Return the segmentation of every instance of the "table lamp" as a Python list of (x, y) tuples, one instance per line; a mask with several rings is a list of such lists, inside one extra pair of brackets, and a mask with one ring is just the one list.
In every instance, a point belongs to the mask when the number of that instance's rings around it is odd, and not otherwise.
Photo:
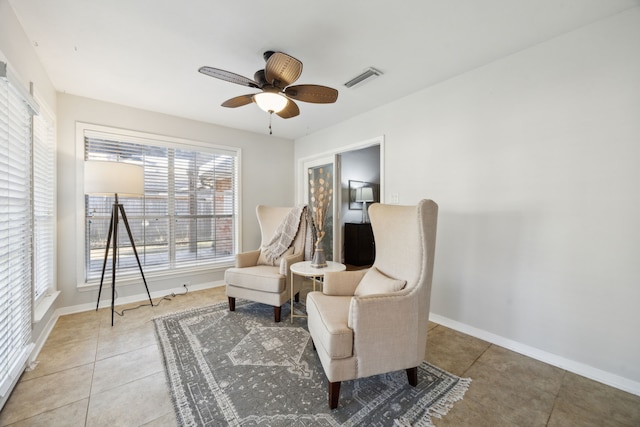
[(118, 194), (128, 194), (139, 195), (144, 194), (144, 170), (142, 166), (120, 162), (98, 161), (85, 161), (84, 168), (84, 184), (85, 194), (116, 196), (112, 207), (111, 216), (97, 302), (96, 311), (98, 309), (110, 247), (112, 245), (112, 265), (111, 280), (112, 284), (111, 317), (111, 324), (113, 327), (114, 319), (115, 286), (118, 249), (118, 224), (121, 217), (127, 231), (151, 306), (153, 304), (139, 258), (124, 207), (118, 200)]
[(355, 202), (363, 202), (362, 209), (362, 223), (366, 223), (369, 222), (368, 217), (367, 202), (374, 202), (373, 192), (373, 188), (369, 187), (362, 187), (356, 189), (356, 195)]

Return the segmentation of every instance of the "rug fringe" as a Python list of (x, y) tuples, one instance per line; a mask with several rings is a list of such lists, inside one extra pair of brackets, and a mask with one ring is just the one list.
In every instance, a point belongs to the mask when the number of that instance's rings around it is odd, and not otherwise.
[(437, 418), (441, 418), (446, 415), (456, 402), (463, 400), (464, 396), (468, 389), (472, 381), (471, 378), (460, 378), (458, 384), (451, 390), (446, 399), (442, 399), (441, 401), (429, 408), (428, 412)]
[(446, 398), (441, 399), (431, 406), (425, 405), (425, 412), (424, 416), (413, 424), (405, 417), (401, 417), (395, 420), (394, 421), (394, 427), (435, 427), (431, 420), (432, 416), (440, 419), (446, 415), (456, 402), (463, 400), (464, 396), (468, 389), (472, 381), (471, 378), (460, 378), (454, 387), (447, 393)]

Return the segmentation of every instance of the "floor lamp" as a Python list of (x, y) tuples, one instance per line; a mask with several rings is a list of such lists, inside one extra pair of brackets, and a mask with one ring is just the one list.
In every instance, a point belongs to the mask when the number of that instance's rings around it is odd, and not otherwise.
[(115, 195), (115, 200), (112, 206), (111, 216), (104, 259), (96, 308), (98, 309), (110, 247), (112, 245), (112, 258), (111, 285), (112, 289), (111, 310), (111, 325), (114, 325), (114, 314), (116, 269), (118, 253), (118, 224), (121, 217), (127, 231), (130, 242), (151, 304), (153, 304), (139, 258), (124, 207), (118, 200), (118, 194), (144, 194), (144, 170), (142, 166), (119, 162), (97, 161), (86, 161), (84, 165), (84, 182), (85, 194)]

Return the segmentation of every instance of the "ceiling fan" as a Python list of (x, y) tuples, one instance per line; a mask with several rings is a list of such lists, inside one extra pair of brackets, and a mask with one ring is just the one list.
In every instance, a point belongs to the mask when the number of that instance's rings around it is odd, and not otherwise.
[(282, 52), (266, 51), (263, 56), (266, 62), (265, 68), (256, 72), (253, 80), (225, 70), (206, 66), (199, 68), (200, 73), (226, 81), (261, 90), (261, 92), (234, 97), (221, 104), (223, 107), (234, 108), (246, 105), (254, 102), (262, 109), (270, 113), (275, 113), (282, 118), (287, 119), (299, 115), (300, 111), (295, 101), (300, 101), (312, 103), (334, 103), (339, 95), (337, 90), (326, 86), (307, 84), (289, 86), (299, 78), (302, 72), (302, 62)]

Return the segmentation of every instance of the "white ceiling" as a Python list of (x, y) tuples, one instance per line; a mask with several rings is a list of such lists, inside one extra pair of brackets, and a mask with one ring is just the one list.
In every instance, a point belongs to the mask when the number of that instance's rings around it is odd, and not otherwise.
[[(351, 0), (302, 1), (298, 0), (191, 0), (185, 1), (125, 0), (9, 0), (57, 91), (260, 133), (268, 133), (269, 116), (253, 104), (235, 109), (222, 108), (220, 104), (230, 97), (256, 92), (249, 88), (215, 79), (196, 72), (200, 66), (206, 65), (224, 69), (252, 78), (255, 71), (264, 67), (262, 53), (267, 50), (282, 51), (301, 60), (305, 66), (297, 84), (320, 84), (336, 88), (340, 92), (337, 104), (319, 105), (299, 102), (301, 116), (286, 120), (273, 116), (274, 135), (294, 139), (332, 125), (386, 103), (582, 26), (640, 4), (639, 0)], [(355, 89), (348, 89), (342, 85), (370, 66), (380, 69), (385, 75)]]

